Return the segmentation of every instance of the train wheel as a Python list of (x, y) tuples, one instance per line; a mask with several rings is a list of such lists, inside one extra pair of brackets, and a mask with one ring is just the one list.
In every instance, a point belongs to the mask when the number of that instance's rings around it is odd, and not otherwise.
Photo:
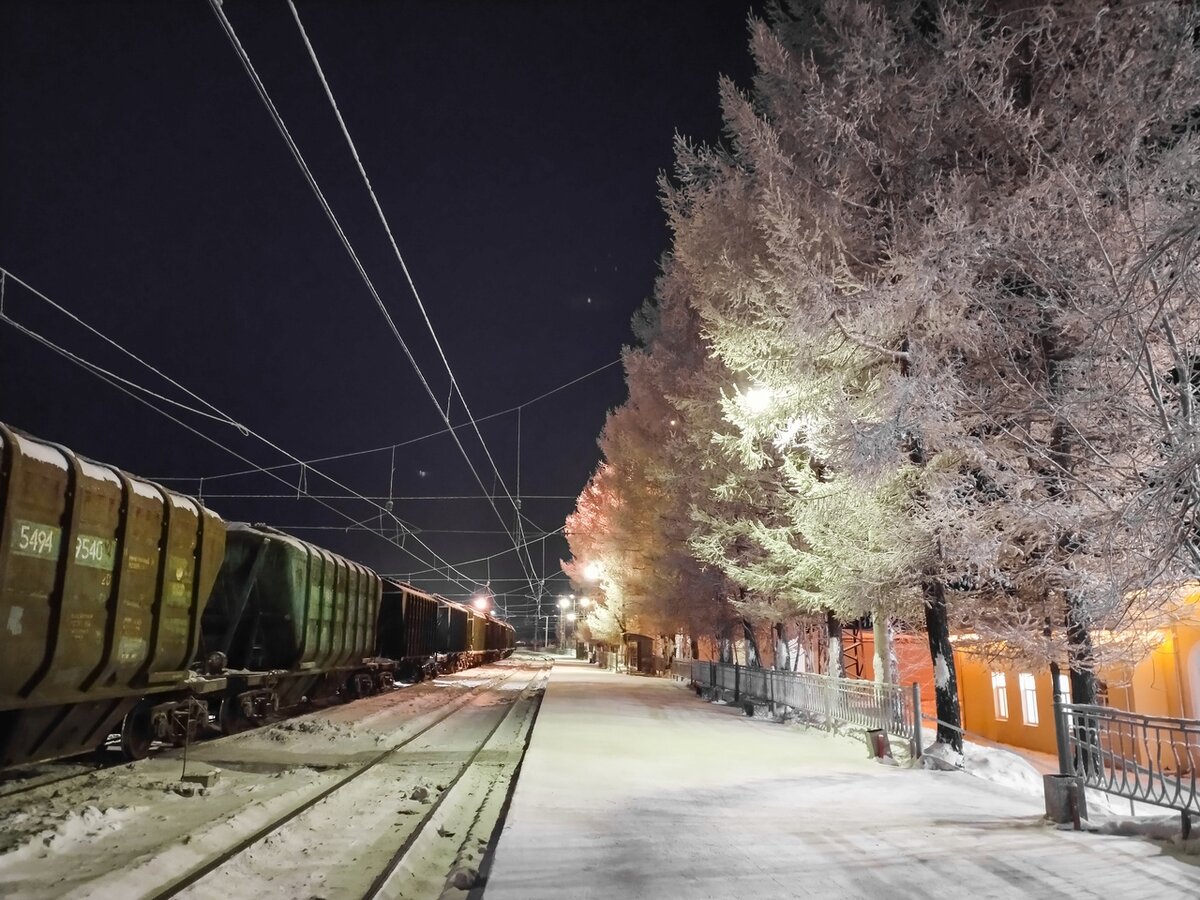
[(154, 739), (149, 705), (143, 701), (127, 714), (122, 724), (120, 735), (120, 747), (125, 758), (131, 760), (140, 760), (147, 756)]
[(231, 735), (248, 729), (251, 723), (243, 714), (239, 700), (234, 697), (226, 697), (221, 700), (217, 718), (220, 729), (225, 735)]

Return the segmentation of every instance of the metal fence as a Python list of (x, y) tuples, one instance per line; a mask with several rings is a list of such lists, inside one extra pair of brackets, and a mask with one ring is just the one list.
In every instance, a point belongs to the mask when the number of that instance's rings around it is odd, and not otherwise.
[(1190, 815), (1200, 813), (1197, 778), (1200, 767), (1200, 721), (1149, 716), (1101, 706), (1074, 704), (1058, 704), (1057, 723), (1062, 773), (1082, 778), (1085, 785), (1122, 797), (1180, 811), (1184, 816), (1185, 830), (1190, 829)]
[[(744, 700), (759, 701), (793, 708), (831, 728), (838, 723), (857, 725), (867, 729), (878, 729), (908, 741), (913, 755), (919, 755), (921, 746), (920, 689), (915, 683), (909, 687), (895, 684), (840, 678), (809, 673), (799, 673), (693, 660), (676, 662), (689, 664), (691, 681), (700, 686), (732, 692), (735, 703)], [(678, 674), (673, 664), (673, 674)]]

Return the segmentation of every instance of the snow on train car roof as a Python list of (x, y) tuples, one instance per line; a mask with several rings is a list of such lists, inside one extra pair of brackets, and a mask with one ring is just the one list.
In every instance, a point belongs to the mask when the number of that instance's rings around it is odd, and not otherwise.
[(68, 464), (63, 452), (55, 448), (19, 434), (14, 434), (18, 446), (22, 454), (30, 458), (56, 467), (64, 471), (68, 469)]
[(195, 500), (191, 497), (168, 490), (166, 492), (172, 506), (179, 509), (194, 513), (197, 512), (198, 506)]
[(111, 483), (119, 486), (121, 482), (114, 471), (109, 467), (103, 465), (83, 458), (78, 458), (81, 470), (85, 475), (92, 479)]
[(162, 500), (162, 492), (152, 484), (133, 477), (130, 479), (134, 492), (140, 496), (150, 499)]

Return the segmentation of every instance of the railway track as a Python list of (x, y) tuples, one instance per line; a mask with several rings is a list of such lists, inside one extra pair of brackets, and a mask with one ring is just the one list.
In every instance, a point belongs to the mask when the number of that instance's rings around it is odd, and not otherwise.
[[(0, 782), (0, 801), (40, 789), (58, 786), (84, 778), (120, 764), (120, 762), (87, 764), (67, 762), (41, 764), (49, 771), (26, 775), (9, 776)], [(56, 771), (67, 767), (70, 771)]]
[[(541, 660), (483, 671), (458, 694), (397, 719), (395, 712), (367, 709), (367, 716), (341, 720), (375, 724), (358, 726), (348, 751), (338, 751), (345, 729), (321, 719), (322, 732), (303, 732), (299, 751), (279, 743), (283, 757), (274, 757), (275, 732), (244, 747), (234, 744), (213, 762), (225, 773), (207, 798), (184, 800), (162, 792), (160, 764), (145, 790), (103, 802), (93, 799), (106, 790), (104, 778), (86, 788), (68, 809), (80, 810), (89, 802), (118, 820), (109, 842), (116, 856), (90, 851), (75, 876), (42, 884), (26, 882), (14, 895), (33, 897), (210, 897), (297, 896), (358, 897), (437, 896), (446, 884), (472, 882), (495, 835), (550, 670)], [(19, 866), (0, 879), (0, 894), (21, 883), (21, 871), (36, 872), (43, 851), (40, 838), (13, 858)], [(368, 735), (391, 721), (392, 737)], [(119, 773), (121, 783), (133, 782), (133, 771)], [(274, 766), (256, 767), (263, 759), (279, 759)], [(423, 886), (418, 894), (410, 891), (414, 878)], [(164, 823), (157, 839), (152, 822)], [(58, 828), (70, 840), (69, 824)]]
[[(535, 675), (518, 699), (495, 724), (428, 812), (392, 856), (364, 894), (364, 900), (435, 896), (467, 891), (481, 884), (479, 874), (487, 854), (491, 851), (522, 761), (548, 676), (547, 672)], [(489, 769), (480, 763), (491, 742), (506, 725), (516, 725), (516, 734), (502, 745), (516, 743), (520, 750), (508, 759), (509, 765)], [(410, 865), (409, 860), (420, 855), (423, 865)], [(446, 845), (447, 836), (459, 838), (456, 842)]]
[[(0, 774), (0, 801), (41, 789), (64, 785), (107, 770), (130, 764), (130, 760), (122, 755), (117, 742), (110, 742), (107, 748), (96, 751), (90, 761), (84, 762), (87, 756), (48, 761), (25, 768), (47, 770), (26, 775), (23, 771)], [(220, 734), (205, 734), (192, 741), (189, 748), (163, 743), (154, 745), (146, 758), (179, 759), (190, 749), (215, 745), (232, 737), (276, 725), (299, 714), (294, 707), (234, 735)]]
[[(231, 884), (237, 884), (239, 892), (381, 898), (438, 896), (446, 887), (473, 885), (524, 750), (547, 672), (519, 672), (490, 685), (491, 690), (449, 711), (400, 744), (378, 755), (304, 804), (277, 817), (246, 838), (209, 858), (204, 864), (150, 897), (228, 897)], [(315, 848), (334, 871), (316, 872), (302, 885), (293, 880), (281, 885), (271, 874), (281, 868), (295, 869), (295, 848), (307, 846), (313, 841), (323, 841)], [(421, 799), (399, 825), (390, 822), (398, 782), (402, 792)], [(370, 823), (343, 847), (329, 839), (329, 822), (339, 823), (341, 829), (353, 829), (355, 821)], [(495, 695), (519, 680), (512, 701), (495, 702)], [(418, 784), (424, 773), (438, 783), (426, 798)], [(454, 758), (449, 764), (430, 761), (430, 756)], [(430, 747), (445, 747), (448, 742), (454, 748), (431, 754)]]

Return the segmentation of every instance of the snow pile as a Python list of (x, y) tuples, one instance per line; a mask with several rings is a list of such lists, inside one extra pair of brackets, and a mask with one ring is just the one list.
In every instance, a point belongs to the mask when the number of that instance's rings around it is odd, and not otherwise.
[(332, 743), (359, 737), (361, 731), (352, 725), (337, 723), (327, 719), (303, 719), (286, 721), (273, 726), (263, 734), (266, 739), (277, 742), (286, 743), (293, 741), (296, 735), (319, 736)]
[[(0, 871), (4, 862), (19, 862), (34, 856), (45, 857), (51, 852), (58, 854), (68, 853), (81, 844), (87, 844), (98, 838), (121, 830), (131, 820), (135, 819), (146, 811), (147, 807), (118, 806), (103, 809), (92, 804), (76, 810), (72, 810), (50, 827), (38, 831), (12, 851), (0, 858)], [(13, 819), (17, 819), (30, 814), (20, 814)]]
[(965, 742), (962, 767), (967, 773), (992, 783), (998, 784), (1031, 795), (1041, 795), (1043, 791), (1043, 777), (1027, 760), (1015, 753), (997, 748)]

